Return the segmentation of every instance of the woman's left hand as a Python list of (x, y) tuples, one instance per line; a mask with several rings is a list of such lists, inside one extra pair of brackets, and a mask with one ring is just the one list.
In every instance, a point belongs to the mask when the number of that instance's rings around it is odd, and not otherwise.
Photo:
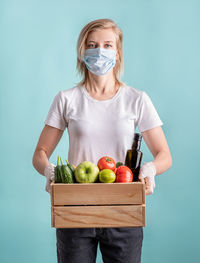
[(154, 178), (156, 174), (156, 170), (155, 166), (153, 162), (146, 162), (145, 164), (144, 162), (140, 170), (139, 175), (139, 180), (143, 183), (145, 183), (145, 195), (149, 195), (153, 193), (155, 186), (155, 178)]

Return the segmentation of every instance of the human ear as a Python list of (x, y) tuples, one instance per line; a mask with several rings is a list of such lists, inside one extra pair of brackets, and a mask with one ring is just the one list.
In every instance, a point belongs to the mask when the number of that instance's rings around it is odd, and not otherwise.
[(120, 59), (119, 58), (119, 55), (117, 49), (116, 51), (116, 60)]

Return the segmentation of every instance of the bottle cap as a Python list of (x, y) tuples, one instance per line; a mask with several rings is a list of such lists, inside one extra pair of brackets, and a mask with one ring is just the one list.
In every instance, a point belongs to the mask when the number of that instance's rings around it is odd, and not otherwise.
[(134, 140), (140, 140), (141, 142), (142, 138), (142, 135), (139, 133), (135, 133), (134, 136)]

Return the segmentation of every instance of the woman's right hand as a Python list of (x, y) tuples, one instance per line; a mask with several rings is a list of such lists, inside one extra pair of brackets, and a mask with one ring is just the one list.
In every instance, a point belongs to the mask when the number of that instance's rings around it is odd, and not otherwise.
[(37, 146), (34, 153), (32, 162), (34, 167), (38, 172), (46, 177), (46, 186), (45, 188), (47, 192), (50, 192), (50, 186), (51, 180), (55, 179), (54, 178), (54, 171), (55, 165), (50, 163), (49, 159), (55, 148), (61, 138), (64, 131), (47, 125), (45, 125), (40, 136)]
[(46, 178), (46, 183), (45, 190), (50, 193), (50, 186), (51, 182), (55, 180), (55, 165), (51, 163), (50, 163), (45, 167), (44, 171), (44, 175)]

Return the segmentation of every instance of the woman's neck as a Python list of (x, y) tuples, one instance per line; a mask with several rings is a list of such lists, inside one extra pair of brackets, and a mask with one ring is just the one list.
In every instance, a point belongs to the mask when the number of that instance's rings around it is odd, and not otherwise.
[(89, 72), (88, 81), (85, 85), (85, 87), (89, 93), (100, 95), (105, 95), (115, 93), (118, 89), (119, 87), (115, 80), (111, 70), (110, 74), (104, 75), (106, 76), (97, 76)]

